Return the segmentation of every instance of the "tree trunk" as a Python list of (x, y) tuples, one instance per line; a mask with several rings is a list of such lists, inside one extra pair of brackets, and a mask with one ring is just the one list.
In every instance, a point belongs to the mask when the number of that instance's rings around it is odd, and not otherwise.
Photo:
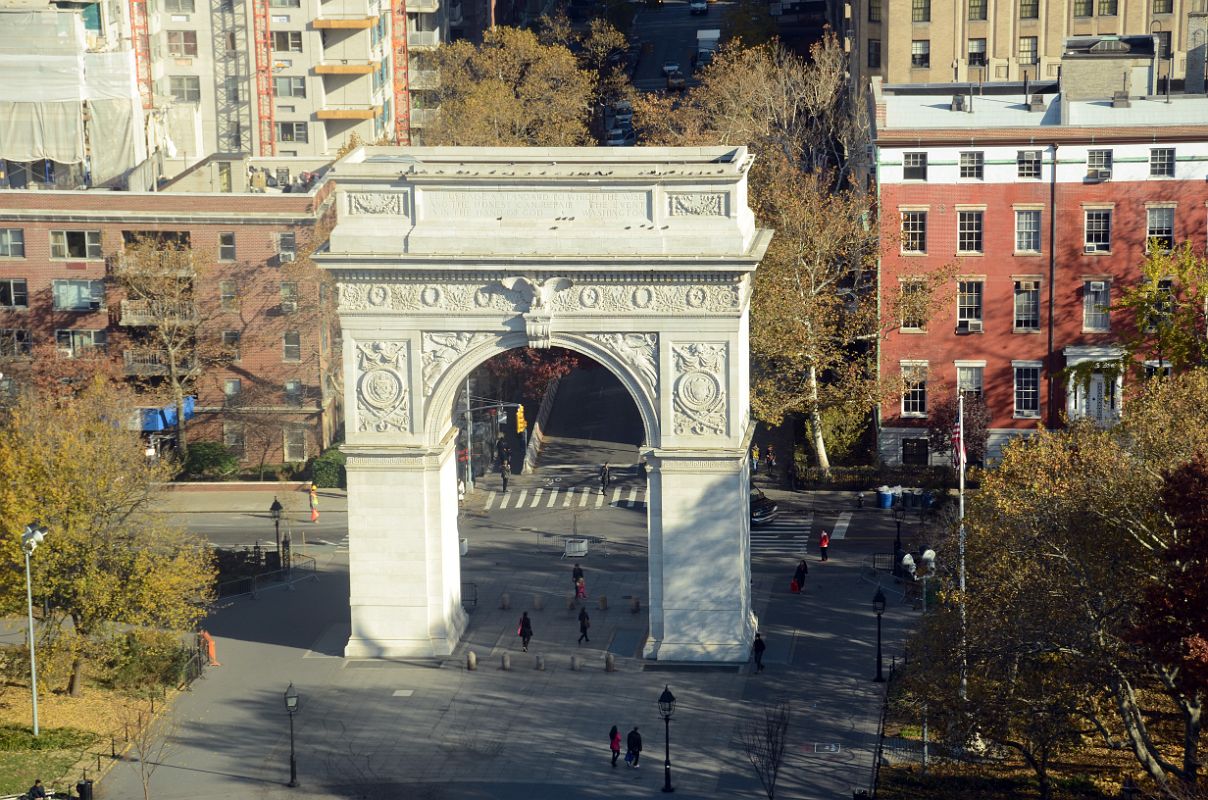
[(71, 697), (81, 697), (83, 685), (83, 657), (77, 654), (73, 659), (71, 669), (68, 686), (68, 692)]
[(188, 447), (186, 438), (184, 412), (184, 393), (179, 376), (176, 369), (175, 354), (170, 352), (168, 354), (169, 379), (172, 389), (174, 402), (177, 414), (175, 427), (177, 438), (177, 447), (180, 459), (182, 463), (188, 459)]
[(818, 405), (818, 382), (817, 371), (815, 367), (811, 366), (807, 368), (807, 382), (810, 404), (810, 409), (807, 415), (812, 433), (814, 447), (820, 471), (824, 479), (830, 477), (830, 465), (827, 453), (820, 412)]
[(1109, 685), (1110, 691), (1114, 698), (1127, 741), (1138, 762), (1164, 793), (1169, 796), (1167, 769), (1171, 766), (1163, 762), (1151, 747), (1148, 732), (1142, 715), (1133, 697), (1131, 684), (1117, 670), (1113, 670)]
[(1184, 742), (1183, 765), (1184, 773), (1183, 780), (1185, 785), (1190, 788), (1194, 788), (1198, 781), (1198, 744), (1202, 728), (1201, 707), (1199, 702), (1192, 703), (1190, 699), (1183, 702), (1184, 729)]

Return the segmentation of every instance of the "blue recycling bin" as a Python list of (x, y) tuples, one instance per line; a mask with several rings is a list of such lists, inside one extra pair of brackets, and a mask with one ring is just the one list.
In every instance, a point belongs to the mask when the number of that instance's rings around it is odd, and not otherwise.
[(877, 490), (877, 496), (878, 508), (883, 509), (890, 509), (893, 504), (893, 500), (894, 496), (892, 492), (884, 490)]

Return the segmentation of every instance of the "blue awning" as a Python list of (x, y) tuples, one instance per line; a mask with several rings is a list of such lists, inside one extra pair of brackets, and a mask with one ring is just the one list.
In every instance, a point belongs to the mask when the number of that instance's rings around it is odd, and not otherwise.
[[(161, 408), (144, 408), (138, 409), (140, 424), (140, 430), (144, 432), (153, 432), (165, 430), (175, 427), (177, 418), (176, 404), (170, 404)], [(186, 396), (183, 403), (184, 417), (187, 422), (194, 417), (195, 396)]]

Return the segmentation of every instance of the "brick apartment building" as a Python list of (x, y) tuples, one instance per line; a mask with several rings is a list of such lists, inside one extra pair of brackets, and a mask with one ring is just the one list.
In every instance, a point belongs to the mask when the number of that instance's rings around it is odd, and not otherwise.
[[(157, 192), (11, 190), (0, 192), (0, 371), (19, 375), (38, 345), (54, 343), (61, 358), (74, 358), (93, 348), (103, 348), (123, 373), (152, 390), (166, 371), (154, 352), (132, 347), (154, 322), (138, 302), (123, 298), (114, 272), (128, 266), (122, 250), (135, 237), (154, 236), (188, 244), (200, 284), (201, 334), (230, 354), (228, 362), (207, 369), (195, 386), (196, 415), (189, 427), (191, 440), (223, 441), (241, 451), (249, 463), (300, 462), (326, 448), (341, 427), (339, 393), (331, 384), (339, 369), (338, 330), (323, 309), (328, 297), (317, 270), (305, 259), (306, 249), (334, 198), (333, 183), (319, 179), (325, 162), (305, 159), (249, 159), (237, 156), (206, 159)], [(148, 393), (149, 407), (170, 402), (162, 388)], [(264, 171), (291, 191), (265, 190)]]
[[(1005, 440), (1043, 426), (1058, 427), (1068, 418), (1090, 417), (1108, 423), (1120, 413), (1124, 376), (1089, 365), (1110, 365), (1123, 359), (1122, 337), (1134, 322), (1111, 307), (1138, 278), (1149, 238), (1191, 243), (1202, 253), (1208, 232), (1208, 98), (1181, 94), (1110, 99), (1082, 96), (1076, 87), (1093, 81), (1038, 87), (1039, 95), (1025, 98), (1021, 85), (958, 99), (926, 87), (883, 87), (874, 79), (875, 153), (884, 247), (880, 277), (881, 307), (887, 311), (916, 276), (955, 265), (956, 275), (944, 292), (940, 309), (928, 320), (904, 320), (885, 340), (878, 356), (881, 375), (902, 378), (905, 390), (899, 404), (885, 404), (880, 411), (880, 457), (888, 463), (927, 463), (935, 458), (927, 449), (928, 408), (939, 396), (960, 390), (981, 394), (992, 414), (988, 458), (995, 458)], [(1080, 364), (1095, 371), (1089, 383), (1070, 380), (1063, 371)], [(1116, 59), (1100, 64), (1107, 70), (1133, 69), (1134, 64)]]

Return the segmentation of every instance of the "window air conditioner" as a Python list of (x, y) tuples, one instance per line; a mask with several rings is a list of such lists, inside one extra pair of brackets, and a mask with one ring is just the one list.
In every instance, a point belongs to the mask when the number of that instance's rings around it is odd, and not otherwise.
[(1111, 175), (1111, 171), (1107, 169), (1089, 169), (1086, 176), (1088, 181), (1095, 182), (1100, 182), (1110, 179)]
[(1099, 245), (1087, 243), (1084, 247), (1084, 254), (1091, 254), (1099, 252)]
[(287, 263), (294, 262), (296, 255), (294, 251), (285, 251), (278, 254), (279, 261), (282, 263)]
[(1031, 280), (1019, 281), (1019, 290), (1022, 292), (1026, 292), (1037, 291), (1039, 288), (1039, 282)]
[(283, 300), (280, 305), (282, 313), (289, 314), (295, 313), (297, 310), (297, 305), (296, 301), (288, 300)]
[(1091, 292), (1097, 293), (1102, 292), (1106, 290), (1107, 286), (1106, 282), (1100, 281), (1091, 281), (1089, 284), (1089, 288)]
[(970, 333), (983, 331), (983, 320), (967, 320), (965, 322), (967, 329)]

